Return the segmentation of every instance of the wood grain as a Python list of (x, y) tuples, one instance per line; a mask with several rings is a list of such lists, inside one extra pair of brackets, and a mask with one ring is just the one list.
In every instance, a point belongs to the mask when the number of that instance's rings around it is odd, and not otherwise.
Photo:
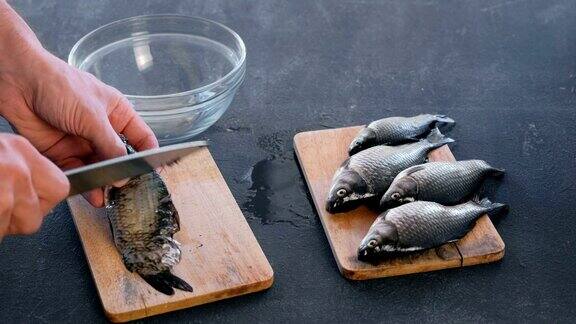
[(161, 171), (180, 216), (181, 230), (174, 237), (181, 243), (182, 260), (172, 271), (193, 286), (194, 293), (178, 291), (171, 297), (158, 292), (136, 275), (127, 271), (113, 243), (109, 225), (103, 209), (94, 209), (80, 197), (73, 197), (68, 200), (96, 286), (106, 314), (111, 321), (122, 322), (259, 291), (271, 287), (273, 280), (273, 271), (209, 152), (207, 148), (201, 148), (172, 167), (168, 167)]
[[(331, 214), (325, 210), (324, 205), (331, 185), (333, 174), (347, 157), (347, 147), (362, 126), (306, 132), (297, 134), (294, 139), (294, 147), (312, 197), (340, 271), (347, 279), (360, 280), (430, 271), (491, 262), (501, 259), (504, 254), (504, 243), (488, 217), (484, 216), (479, 219), (473, 230), (457, 243), (452, 243), (420, 253), (387, 260), (377, 265), (362, 262), (357, 259), (357, 249), (360, 242), (377, 216), (377, 212), (364, 207), (345, 213)], [(448, 147), (444, 146), (430, 153), (429, 158), (433, 161), (448, 161), (455, 160)]]

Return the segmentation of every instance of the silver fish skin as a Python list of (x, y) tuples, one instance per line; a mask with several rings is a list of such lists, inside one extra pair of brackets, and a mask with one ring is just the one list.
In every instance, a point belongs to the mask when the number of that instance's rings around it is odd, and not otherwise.
[(414, 143), (397, 146), (376, 146), (349, 157), (335, 173), (326, 204), (326, 210), (331, 213), (343, 212), (355, 207), (362, 201), (381, 197), (388, 188), (397, 174), (409, 167), (426, 162), (428, 152), (445, 144), (455, 142), (452, 138), (445, 137), (436, 127), (427, 138)]
[[(159, 174), (153, 170), (153, 172), (133, 178), (120, 188), (112, 187), (106, 188), (106, 214), (109, 220), (115, 244), (127, 269), (132, 272), (136, 272), (149, 284), (157, 290), (168, 295), (174, 294), (174, 288), (186, 291), (193, 292), (192, 286), (171, 273), (171, 269), (180, 262), (181, 256), (180, 245), (172, 236), (180, 230), (178, 214), (173, 204), (168, 190)], [(129, 147), (128, 152), (134, 152)]]
[(359, 133), (349, 146), (349, 155), (353, 155), (367, 148), (378, 145), (395, 145), (418, 140), (420, 138), (436, 127), (446, 130), (450, 129), (455, 123), (454, 120), (444, 115), (423, 114), (412, 117), (390, 117), (377, 120), (372, 122), (359, 132)]
[(485, 179), (491, 176), (497, 177), (503, 175), (504, 170), (495, 168), (491, 166), (486, 162), (482, 160), (469, 160), (465, 161), (441, 162), (432, 162), (411, 167), (398, 174), (388, 189), (382, 197), (380, 201), (380, 207), (384, 209), (393, 207), (416, 200), (431, 201), (446, 205), (453, 205), (459, 203), (465, 198), (471, 196), (480, 186)]
[(492, 203), (487, 198), (477, 202), (471, 201), (455, 206), (444, 206), (434, 202), (418, 201), (406, 204), (389, 210), (379, 215), (360, 244), (358, 251), (358, 260), (370, 262), (375, 261), (385, 257), (422, 250), (439, 246), (445, 243), (455, 241), (463, 237), (473, 226), (479, 217), (486, 214), (493, 215), (507, 209), (506, 205), (498, 203)]

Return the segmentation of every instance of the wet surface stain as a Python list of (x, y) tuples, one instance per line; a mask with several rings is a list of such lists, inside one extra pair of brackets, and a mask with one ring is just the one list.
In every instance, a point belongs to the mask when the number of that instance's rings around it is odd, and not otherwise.
[(308, 191), (295, 160), (291, 143), (293, 134), (288, 132), (276, 132), (259, 137), (257, 143), (258, 147), (269, 154), (267, 158), (258, 162), (247, 171), (240, 181), (248, 187), (246, 200), (241, 206), (247, 217), (260, 220), (262, 224), (286, 223), (296, 227), (311, 226), (316, 220), (316, 216), (309, 203)]
[(297, 202), (306, 199), (306, 190), (303, 186), (295, 161), (288, 159), (279, 159), (271, 156), (270, 158), (257, 162), (242, 179), (249, 187), (248, 196), (246, 202), (242, 204), (242, 209), (254, 218), (259, 219), (262, 224), (285, 223), (298, 227), (305, 226), (310, 224), (314, 215), (310, 209), (302, 206), (303, 204)]
[(229, 126), (231, 127), (227, 127), (226, 130), (228, 132), (251, 132), (252, 129), (250, 127), (238, 126)]

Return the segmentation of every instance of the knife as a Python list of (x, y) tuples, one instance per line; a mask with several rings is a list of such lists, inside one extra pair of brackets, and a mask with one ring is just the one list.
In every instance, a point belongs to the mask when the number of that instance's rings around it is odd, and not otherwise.
[(111, 184), (117, 181), (147, 173), (158, 167), (165, 165), (174, 163), (197, 149), (209, 145), (206, 141), (191, 142), (171, 145), (144, 151), (124, 156), (103, 161), (69, 170), (64, 172), (70, 183), (70, 189), (69, 196), (71, 196)]

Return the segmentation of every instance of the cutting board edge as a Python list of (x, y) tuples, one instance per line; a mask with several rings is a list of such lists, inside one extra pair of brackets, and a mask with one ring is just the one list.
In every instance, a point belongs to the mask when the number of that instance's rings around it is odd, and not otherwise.
[[(257, 281), (225, 290), (203, 295), (198, 295), (192, 298), (154, 306), (150, 308), (146, 308), (144, 314), (138, 314), (142, 310), (135, 310), (124, 312), (118, 312), (116, 313), (108, 310), (104, 304), (102, 304), (106, 318), (115, 323), (122, 323), (180, 310), (186, 309), (197, 306), (217, 302), (223, 300), (237, 297), (267, 290), (273, 285), (274, 279), (273, 269), (271, 275), (263, 280)], [(182, 303), (180, 305), (170, 308), (168, 306)], [(229, 295), (227, 296), (221, 297), (224, 295)], [(200, 299), (196, 301), (195, 299)]]
[[(319, 208), (323, 208), (319, 203), (314, 194), (309, 194), (312, 198), (317, 216), (319, 218), (328, 241), (333, 255), (337, 265), (341, 273), (344, 274), (343, 270), (343, 266), (335, 250), (335, 248), (330, 235), (326, 235), (327, 228), (323, 217), (321, 217), (318, 213)], [(306, 174), (306, 169), (300, 164), (301, 158), (300, 153), (298, 148), (297, 141), (299, 141), (299, 135), (312, 132), (322, 132), (327, 130), (319, 130), (317, 131), (302, 132), (295, 135), (293, 139), (293, 144), (294, 148), (298, 161), (301, 170), (304, 175), (304, 179), (306, 183), (308, 191), (310, 191), (310, 187), (309, 178)]]
[(422, 270), (421, 264), (418, 271), (414, 271), (412, 267), (390, 267), (385, 269), (379, 268), (369, 269), (345, 266), (335, 254), (335, 257), (340, 273), (346, 278), (350, 280), (359, 281), (369, 280), (382, 278), (415, 274), (426, 272), (439, 271), (449, 269), (460, 268), (497, 262), (502, 260), (505, 254), (505, 248), (504, 246), (490, 253), (474, 256), (470, 256), (462, 259), (462, 261), (458, 259), (450, 260), (445, 260), (438, 264), (424, 267), (427, 270)]
[(448, 260), (439, 264), (424, 266), (420, 266), (417, 271), (410, 267), (394, 267), (384, 268), (362, 269), (346, 269), (339, 266), (339, 269), (342, 275), (347, 279), (355, 281), (363, 281), (383, 278), (399, 276), (413, 275), (426, 272), (438, 271), (448, 269), (461, 268), (461, 261), (457, 259), (453, 260)]

